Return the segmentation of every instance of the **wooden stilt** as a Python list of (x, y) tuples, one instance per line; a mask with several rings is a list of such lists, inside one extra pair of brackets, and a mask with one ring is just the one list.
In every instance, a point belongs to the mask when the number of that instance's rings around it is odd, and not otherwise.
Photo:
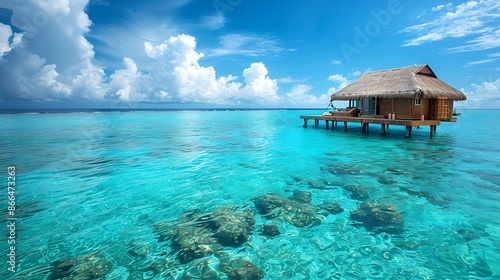
[(410, 138), (411, 136), (412, 126), (406, 126), (406, 138)]
[(389, 123), (398, 126), (402, 126), (406, 128), (406, 137), (409, 138), (411, 137), (413, 127), (419, 128), (423, 126), (429, 126), (429, 134), (431, 138), (435, 136), (437, 128), (439, 121), (435, 120), (423, 120), (401, 119), (396, 121), (392, 120), (387, 120), (376, 118), (359, 118), (335, 116), (336, 117), (325, 116), (300, 116), (303, 120), (303, 127), (308, 127), (308, 121), (313, 119), (314, 123), (314, 127), (318, 127), (321, 121), (325, 121), (326, 129), (330, 129), (330, 124), (333, 130), (338, 126), (338, 122), (344, 122), (344, 131), (348, 131), (348, 122), (356, 123), (360, 124), (363, 133), (368, 134), (369, 132), (370, 124), (377, 124), (381, 125), (381, 131), (382, 137), (386, 135), (389, 128)]
[(369, 133), (369, 123), (363, 123), (362, 126), (362, 132), (365, 133)]

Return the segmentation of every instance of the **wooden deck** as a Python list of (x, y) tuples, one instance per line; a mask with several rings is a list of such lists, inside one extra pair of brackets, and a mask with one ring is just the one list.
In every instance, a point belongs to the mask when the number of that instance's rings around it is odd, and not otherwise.
[(307, 128), (308, 120), (314, 120), (314, 127), (318, 127), (320, 119), (321, 120), (325, 121), (327, 130), (328, 129), (331, 121), (332, 128), (337, 127), (338, 122), (344, 122), (344, 129), (346, 132), (348, 127), (347, 124), (349, 122), (354, 122), (362, 124), (362, 133), (369, 133), (369, 124), (381, 124), (381, 129), (382, 135), (385, 135), (387, 128), (391, 125), (406, 126), (406, 136), (407, 138), (411, 137), (411, 132), (413, 127), (430, 126), (430, 137), (432, 138), (436, 131), (436, 127), (442, 123), (438, 120), (425, 120), (399, 119), (369, 118), (371, 117), (356, 117), (334, 116), (322, 116), (300, 116), (300, 118), (304, 120), (303, 126)]

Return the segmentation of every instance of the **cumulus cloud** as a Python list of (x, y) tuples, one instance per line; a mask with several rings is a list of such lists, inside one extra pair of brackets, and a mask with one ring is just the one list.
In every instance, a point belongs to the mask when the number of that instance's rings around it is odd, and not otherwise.
[(340, 83), (347, 83), (348, 80), (341, 74), (334, 74), (328, 77), (329, 82), (330, 81), (332, 81)]
[(496, 22), (500, 13), (500, 3), (496, 0), (481, 0), (477, 1), (470, 1), (454, 6), (451, 2), (445, 5), (441, 5), (431, 8), (435, 12), (433, 16), (438, 15), (435, 19), (426, 21), (426, 23), (410, 26), (401, 31), (404, 33), (408, 33), (415, 37), (406, 41), (402, 46), (418, 46), (430, 42), (442, 40), (448, 38), (472, 37), (465, 46), (454, 47), (447, 50), (450, 52), (455, 52), (474, 51), (495, 48), (500, 46), (500, 30)]
[(271, 79), (268, 75), (268, 71), (266, 67), (261, 61), (257, 63), (252, 63), (249, 68), (243, 69), (243, 76), (245, 81), (247, 85), (243, 89), (243, 94), (246, 94), (246, 97), (255, 100), (259, 103), (275, 103), (279, 101), (279, 98), (277, 94), (278, 89), (277, 80)]
[(0, 66), (0, 77), (3, 87), (7, 89), (2, 97), (8, 99), (48, 100), (87, 97), (91, 99), (99, 99), (102, 92), (99, 88), (89, 88), (94, 83), (88, 82), (75, 85), (74, 82), (79, 82), (78, 77), (88, 76), (88, 73), (95, 72), (102, 73), (101, 69), (93, 65), (92, 60), (94, 55), (93, 46), (83, 37), (89, 30), (91, 22), (84, 11), (87, 1), (27, 1), (22, 5), (18, 5), (17, 1), (7, 0), (0, 3), (0, 7), (11, 10), (12, 12), (11, 24), (23, 32), (18, 35), (14, 34), (8, 55), (3, 55), (4, 61)]
[(2, 54), (9, 52), (11, 49), (10, 41), (9, 41), (12, 35), (12, 30), (10, 26), (0, 23), (0, 58), (4, 55)]
[(330, 75), (328, 78), (329, 81), (333, 81), (334, 83), (339, 84), (335, 87), (332, 87), (328, 89), (327, 95), (329, 96), (348, 85), (348, 79), (341, 74), (332, 74), (334, 75)]
[(499, 79), (487, 81), (483, 81), (479, 83), (475, 83), (471, 84), (471, 90), (467, 92), (464, 88), (460, 90), (467, 95), (467, 100), (463, 102), (457, 102), (457, 108), (476, 109), (494, 109), (500, 107), (500, 77)]
[[(254, 104), (276, 106), (287, 104), (306, 105), (321, 103), (326, 94), (319, 97), (309, 93), (310, 86), (301, 84), (293, 86), (291, 92), (279, 95), (278, 79), (272, 78), (264, 62), (254, 62), (240, 72), (241, 78), (232, 75), (218, 76), (214, 67), (202, 65), (200, 61), (206, 55), (196, 50), (197, 43), (195, 37), (185, 34), (172, 36), (162, 42), (145, 40), (141, 45), (142, 58), (138, 59), (134, 54), (122, 56), (122, 65), (103, 68), (96, 62), (94, 46), (85, 38), (93, 25), (84, 10), (89, 0), (57, 1), (29, 0), (21, 6), (14, 0), (0, 1), (0, 7), (12, 11), (11, 25), (0, 24), (0, 81), (2, 88), (0, 100), (49, 101), (79, 101), (84, 100), (111, 103), (115, 101), (130, 102), (192, 102), (228, 105)], [(266, 53), (276, 53), (283, 50), (276, 41), (249, 35), (231, 34), (222, 38), (221, 50), (230, 53), (238, 52), (250, 56)], [(287, 77), (280, 82), (296, 84), (305, 80)], [(22, 30), (15, 34), (13, 30)]]
[(330, 100), (330, 96), (326, 94), (319, 95), (319, 97), (315, 95), (310, 93), (312, 86), (303, 84), (298, 84), (293, 87), (286, 95), (288, 101), (290, 105), (294, 106), (301, 106), (320, 107), (328, 105)]

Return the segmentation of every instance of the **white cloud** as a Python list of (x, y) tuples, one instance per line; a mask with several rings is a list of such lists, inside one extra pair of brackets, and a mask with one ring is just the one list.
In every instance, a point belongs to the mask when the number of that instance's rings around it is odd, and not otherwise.
[(11, 27), (7, 25), (0, 23), (0, 58), (4, 55), (2, 54), (9, 52), (11, 49), (11, 45), (9, 41), (12, 36), (13, 33)]
[(437, 33), (430, 33), (411, 40), (405, 44), (401, 45), (404, 46), (418, 46), (425, 42), (439, 41), (440, 40), (444, 37), (443, 36)]
[(330, 100), (330, 96), (326, 94), (323, 94), (319, 97), (315, 95), (310, 93), (312, 86), (303, 84), (298, 84), (293, 87), (290, 92), (286, 93), (287, 102), (291, 105), (297, 106), (312, 107), (322, 107), (328, 105)]
[(306, 81), (307, 80), (306, 78), (298, 79), (293, 78), (289, 76), (286, 77), (283, 78), (277, 79), (278, 83), (283, 83), (287, 84), (292, 83), (302, 83)]
[(94, 54), (93, 47), (84, 37), (89, 30), (91, 23), (84, 10), (87, 1), (83, 0), (75, 1), (26, 1), (21, 7), (17, 1), (8, 0), (0, 2), (0, 8), (12, 10), (11, 24), (21, 30), (20, 34), (15, 33), (10, 46), (11, 50), (7, 60), (0, 65), (0, 78), (3, 88), (7, 89), (1, 98), (10, 99), (50, 100), (72, 98), (77, 99), (86, 96), (91, 99), (99, 99), (102, 89), (89, 87), (95, 85), (93, 81), (89, 81), (76, 85), (72, 84), (78, 81), (78, 77), (94, 71), (101, 72), (92, 62)]
[(371, 69), (373, 68), (369, 67), (367, 68), (363, 71), (364, 72), (358, 70), (353, 73), (352, 72), (352, 76), (356, 76), (355, 77), (359, 76), (364, 73), (370, 72), (373, 70)]
[(220, 40), (219, 47), (206, 52), (208, 57), (217, 56), (241, 55), (254, 57), (277, 54), (285, 50), (277, 40), (261, 36), (245, 34), (228, 34), (219, 38)]
[(415, 25), (405, 28), (402, 32), (411, 34), (416, 37), (407, 41), (401, 46), (418, 46), (430, 42), (442, 40), (448, 38), (473, 37), (463, 46), (448, 48), (448, 52), (457, 52), (481, 50), (494, 48), (500, 46), (500, 30), (497, 22), (500, 11), (500, 3), (496, 0), (480, 0), (478, 1), (471, 1), (455, 6), (451, 3), (434, 7), (433, 9), (437, 14), (436, 18), (425, 23)]
[[(494, 62), (498, 60), (500, 60), (500, 53), (493, 53), (488, 55), (489, 58), (469, 62), (463, 67), (469, 67), (477, 65), (489, 63)], [(495, 71), (494, 69), (493, 71)]]
[(59, 75), (56, 70), (56, 64), (51, 64), (49, 65), (45, 65), (35, 74), (33, 78), (33, 82), (43, 88), (51, 89), (52, 92), (57, 93), (61, 95), (60, 97), (67, 97), (71, 94), (71, 90), (68, 86), (57, 81), (56, 79)]
[(9, 52), (14, 48), (20, 45), (21, 44), (22, 36), (24, 36), (20, 33), (13, 33), (11, 27), (11, 26), (0, 23), (0, 59), (1, 59), (3, 55)]
[(432, 7), (432, 11), (438, 11), (442, 9), (443, 7), (444, 9), (444, 5), (439, 5), (435, 7)]
[(163, 56), (164, 52), (168, 49), (168, 47), (166, 43), (163, 43), (155, 47), (153, 46), (151, 42), (144, 42), (144, 48), (146, 53), (150, 58), (157, 59), (162, 56)]
[[(108, 74), (96, 63), (94, 46), (86, 39), (93, 25), (85, 11), (88, 0), (62, 0), (54, 2), (39, 0), (28, 1), (21, 6), (14, 0), (0, 1), (0, 8), (11, 10), (13, 15), (10, 25), (0, 24), (0, 47), (2, 58), (0, 65), (1, 100), (44, 101), (48, 100), (71, 101), (79, 101), (84, 100), (106, 102), (118, 101), (129, 102), (196, 102), (226, 105), (255, 104), (276, 106), (282, 104), (307, 104), (322, 103), (321, 98), (309, 93), (310, 87), (305, 85), (296, 86), (287, 94), (279, 95), (278, 80), (271, 77), (264, 62), (254, 62), (241, 71), (241, 83), (234, 75), (218, 76), (214, 67), (201, 65), (200, 61), (205, 55), (196, 50), (197, 43), (194, 37), (184, 34), (169, 37), (165, 40), (158, 40), (158, 35), (151, 35), (156, 40), (147, 40), (148, 34), (140, 42), (135, 38), (124, 42), (119, 40), (126, 31), (121, 30), (116, 38), (113, 32), (108, 33), (111, 39), (102, 41), (109, 45), (109, 49), (118, 48), (117, 55), (123, 64), (112, 67), (106, 64)], [(265, 37), (252, 35), (231, 34), (222, 38), (221, 43), (220, 54), (240, 54), (250, 56), (279, 53), (284, 50), (278, 42)], [(29, 26), (23, 19), (31, 19), (34, 12), (42, 13), (43, 22)], [(280, 82), (302, 82), (306, 80), (287, 77)], [(97, 37), (105, 39), (104, 34), (97, 32)], [(13, 34), (12, 30), (18, 29), (22, 32)], [(127, 47), (130, 55), (125, 55)], [(104, 58), (108, 55), (104, 48)]]
[(338, 60), (332, 60), (331, 63), (335, 65), (339, 65), (342, 64), (342, 61)]
[(253, 100), (258, 103), (262, 104), (271, 103), (276, 103), (280, 101), (280, 99), (277, 94), (278, 88), (277, 84), (277, 80), (268, 78), (268, 70), (262, 62), (252, 63), (249, 68), (243, 69), (243, 76), (245, 81), (247, 85), (243, 89), (243, 94), (245, 95), (245, 99)]
[(337, 91), (347, 86), (348, 84), (348, 79), (341, 74), (333, 74), (328, 77), (328, 80), (336, 83), (339, 85), (336, 87), (332, 87), (328, 89), (327, 95), (330, 96)]
[(332, 74), (334, 75), (330, 75), (328, 78), (329, 81), (332, 81), (340, 83), (347, 83), (348, 80), (341, 74)]
[(221, 13), (217, 13), (215, 14), (210, 16), (206, 16), (201, 19), (198, 27), (205, 29), (214, 30), (220, 29), (221, 28), (225, 26), (226, 20), (223, 14)]
[(142, 78), (142, 73), (139, 72), (136, 64), (131, 58), (125, 57), (123, 60), (123, 62), (125, 69), (116, 70), (110, 77), (111, 79), (110, 85), (111, 89), (118, 98), (123, 101), (142, 101), (147, 100), (146, 95), (141, 91), (145, 89), (139, 87), (140, 83), (140, 79)]
[(442, 4), (435, 7), (432, 7), (432, 11), (437, 11), (441, 10), (446, 7), (448, 8), (452, 6), (452, 3), (451, 2), (445, 5)]
[(457, 47), (449, 48), (448, 51), (453, 52), (465, 52), (481, 50), (485, 50), (493, 48), (497, 48), (500, 47), (500, 29), (498, 29), (491, 33), (479, 36), (474, 39), (467, 41), (467, 45)]
[(478, 84), (471, 84), (472, 90), (467, 92), (464, 88), (460, 90), (465, 93), (467, 97), (467, 100), (463, 102), (456, 102), (458, 108), (475, 109), (495, 109), (500, 107), (500, 78), (496, 79), (497, 80), (483, 81)]

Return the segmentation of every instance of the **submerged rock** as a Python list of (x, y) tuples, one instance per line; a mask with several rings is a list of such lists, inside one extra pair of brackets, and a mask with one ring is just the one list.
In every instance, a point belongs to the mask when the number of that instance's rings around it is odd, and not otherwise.
[(426, 191), (415, 191), (410, 189), (406, 187), (400, 187), (400, 190), (404, 191), (410, 195), (420, 197), (422, 197), (426, 199), (431, 203), (436, 205), (438, 202), (431, 193), (430, 193)]
[(324, 201), (322, 205), (318, 206), (321, 208), (327, 211), (331, 214), (333, 214), (335, 215), (343, 212), (344, 210), (338, 202), (332, 201)]
[(360, 204), (358, 209), (351, 212), (350, 215), (351, 219), (357, 221), (361, 222), (364, 227), (368, 230), (384, 231), (390, 233), (396, 233), (402, 231), (402, 227), (404, 223), (404, 221), (400, 214), (394, 206), (386, 204), (376, 203), (372, 203), (364, 202)]
[(299, 208), (295, 211), (295, 215), (290, 219), (290, 223), (295, 226), (298, 227), (303, 227), (308, 226), (314, 223), (317, 224), (321, 223), (322, 220), (316, 217), (316, 212), (314, 209), (308, 208)]
[(225, 246), (231, 246), (236, 247), (240, 246), (248, 240), (254, 229), (255, 222), (254, 213), (249, 209), (245, 209), (243, 212), (237, 213), (233, 207), (222, 207), (213, 211), (211, 215), (213, 229), (216, 230), (214, 236), (218, 239), (219, 243)]
[[(273, 218), (290, 211), (292, 207), (285, 207), (291, 203), (287, 198), (274, 194), (269, 193), (257, 198), (254, 203), (259, 213), (269, 218)], [(274, 211), (279, 208), (280, 211)]]
[(178, 251), (178, 258), (180, 263), (184, 264), (192, 261), (212, 254), (223, 249), (223, 246), (231, 246), (236, 247), (240, 246), (248, 240), (253, 233), (255, 221), (254, 214), (251, 210), (247, 208), (242, 211), (237, 211), (237, 206), (225, 206), (215, 208), (212, 212), (204, 213), (197, 211), (191, 211), (184, 214), (177, 219), (161, 222), (154, 225), (155, 231), (159, 236), (159, 241), (171, 241), (171, 246)]
[(312, 201), (311, 194), (312, 196), (311, 192), (306, 192), (298, 190), (294, 190), (293, 193), (293, 199), (294, 199), (300, 202), (306, 203), (310, 203)]
[(460, 228), (462, 229), (457, 230), (457, 234), (461, 235), (467, 242), (475, 239), (479, 238), (479, 235), (473, 231), (468, 229)]
[(307, 180), (307, 184), (308, 184), (310, 188), (321, 189), (325, 189), (327, 188), (327, 184), (322, 180), (317, 179), (313, 180)]
[(398, 247), (403, 248), (409, 250), (414, 250), (421, 246), (420, 245), (418, 242), (414, 241), (402, 241), (404, 242), (399, 242), (395, 245)]
[(210, 255), (217, 251), (224, 249), (213, 236), (213, 232), (206, 228), (179, 228), (174, 239), (172, 243), (173, 248), (179, 251), (178, 256), (180, 263), (184, 264), (196, 259)]
[(220, 269), (225, 272), (229, 279), (234, 280), (256, 280), (261, 279), (265, 276), (264, 272), (251, 262), (246, 260), (242, 258), (231, 259), (228, 263), (220, 263)]
[(321, 171), (325, 171), (335, 175), (356, 175), (364, 173), (359, 169), (351, 165), (339, 163), (334, 163), (336, 164), (332, 164), (325, 166), (321, 167)]
[(100, 279), (109, 273), (112, 269), (112, 262), (102, 256), (90, 254), (88, 255), (76, 257), (70, 256), (62, 258), (53, 262), (49, 279), (94, 279)]
[(130, 241), (132, 242), (127, 243), (128, 250), (128, 254), (129, 254), (134, 257), (144, 257), (148, 255), (150, 251), (150, 246), (149, 242), (136, 240)]
[(278, 226), (275, 224), (263, 224), (262, 228), (258, 230), (260, 234), (271, 237), (274, 237), (281, 234), (281, 233)]
[(365, 187), (360, 186), (348, 185), (347, 185), (343, 188), (347, 191), (348, 191), (352, 199), (355, 199), (360, 201), (364, 201), (368, 199), (369, 197), (369, 195)]
[(316, 217), (316, 212), (320, 209), (307, 203), (305, 198), (309, 196), (306, 192), (297, 193), (300, 191), (294, 191), (295, 196), (303, 198), (302, 200), (297, 200), (288, 198), (275, 194), (269, 193), (257, 198), (254, 202), (256, 207), (259, 212), (269, 219), (280, 218), (298, 227), (302, 227), (310, 225), (314, 223), (320, 223), (322, 220)]

